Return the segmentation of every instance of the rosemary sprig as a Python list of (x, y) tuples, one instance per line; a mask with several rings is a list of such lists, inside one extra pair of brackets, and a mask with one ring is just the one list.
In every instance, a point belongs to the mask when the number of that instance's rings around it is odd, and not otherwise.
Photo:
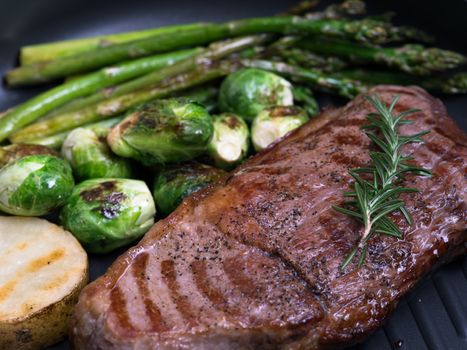
[(377, 113), (370, 113), (367, 117), (369, 124), (362, 127), (370, 139), (381, 150), (377, 152), (370, 152), (371, 163), (368, 167), (353, 169), (349, 171), (354, 180), (353, 189), (348, 192), (344, 192), (344, 196), (350, 199), (344, 203), (344, 207), (332, 206), (335, 210), (355, 218), (363, 224), (363, 233), (358, 243), (343, 262), (340, 269), (345, 269), (360, 251), (358, 267), (362, 265), (365, 260), (368, 242), (376, 233), (400, 238), (404, 235), (388, 215), (399, 210), (409, 225), (412, 225), (412, 218), (399, 195), (403, 193), (419, 192), (414, 188), (400, 186), (405, 174), (413, 174), (425, 176), (432, 175), (429, 170), (411, 165), (408, 161), (414, 159), (409, 156), (404, 156), (401, 152), (401, 147), (409, 143), (422, 142), (421, 138), (430, 131), (424, 131), (408, 136), (403, 136), (398, 133), (399, 126), (413, 123), (404, 117), (420, 110), (410, 109), (397, 115), (392, 114), (399, 97), (395, 97), (388, 108), (376, 94), (372, 97), (367, 97), (368, 101), (375, 107)]

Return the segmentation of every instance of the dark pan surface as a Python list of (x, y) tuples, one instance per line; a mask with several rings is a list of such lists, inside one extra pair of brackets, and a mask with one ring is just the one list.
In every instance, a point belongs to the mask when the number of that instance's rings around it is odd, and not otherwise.
[[(0, 71), (4, 72), (15, 64), (17, 50), (22, 45), (153, 27), (171, 24), (201, 21), (220, 21), (236, 18), (269, 15), (283, 11), (297, 1), (291, 0), (220, 1), (184, 0), (134, 0), (130, 1), (120, 0), (107, 1), (89, 0), (0, 0)], [(445, 349), (456, 350), (467, 349), (467, 257), (441, 269), (425, 280), (403, 300), (384, 328), (380, 329), (364, 343), (350, 349), (380, 350), (401, 349)], [(392, 0), (372, 1), (369, 7), (371, 12), (397, 11), (397, 22), (417, 26), (437, 36), (437, 45), (467, 54), (467, 4), (464, 0), (426, 1)], [(467, 129), (467, 96), (440, 96), (447, 107), (448, 111), (466, 131)], [(31, 88), (10, 90), (0, 87), (0, 111), (13, 106), (42, 90), (44, 88)], [(91, 274), (92, 280), (102, 274), (111, 263), (123, 250), (114, 254), (90, 257)], [(344, 102), (322, 96), (321, 105)], [(68, 343), (64, 342), (50, 349), (69, 349)], [(322, 5), (332, 2), (323, 0)]]

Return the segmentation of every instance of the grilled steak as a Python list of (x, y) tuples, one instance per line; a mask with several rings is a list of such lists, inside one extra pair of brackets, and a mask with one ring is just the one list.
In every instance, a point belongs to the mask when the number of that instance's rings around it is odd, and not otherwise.
[(431, 133), (424, 137), (426, 143), (408, 145), (403, 152), (414, 153), (414, 162), (433, 171), (432, 178), (409, 176), (406, 183), (421, 190), (418, 194), (403, 195), (415, 223), (409, 227), (397, 213), (392, 216), (405, 233), (405, 239), (377, 236), (370, 240), (366, 262), (359, 270), (353, 262), (343, 273), (338, 268), (361, 234), (361, 226), (352, 219), (333, 210), (330, 205), (343, 203), (342, 191), (349, 188), (348, 169), (364, 165), (369, 159), (370, 142), (360, 129), (372, 107), (361, 95), (342, 108), (326, 112), (256, 156), (214, 185), (186, 199), (172, 215), (156, 224), (138, 245), (119, 258), (103, 277), (89, 285), (82, 294), (72, 319), (71, 338), (77, 349), (320, 349), (337, 347), (360, 340), (382, 325), (401, 297), (437, 264), (466, 253), (466, 189), (467, 137), (447, 115), (442, 103), (419, 88), (382, 86), (372, 89), (387, 103), (397, 94), (401, 96), (395, 112), (415, 107), (423, 110), (409, 117), (416, 123), (400, 128), (403, 135), (431, 128)]

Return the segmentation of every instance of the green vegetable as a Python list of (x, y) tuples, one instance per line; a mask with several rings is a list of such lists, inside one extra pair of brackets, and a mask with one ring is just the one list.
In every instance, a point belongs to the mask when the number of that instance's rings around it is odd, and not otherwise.
[(360, 81), (368, 86), (382, 84), (407, 85), (417, 85), (429, 90), (449, 94), (463, 94), (467, 93), (467, 73), (465, 72), (457, 73), (451, 76), (446, 77), (438, 76), (423, 77), (410, 75), (401, 72), (387, 71), (379, 71), (371, 70), (356, 69), (352, 70), (344, 70), (335, 74), (339, 77), (356, 81)]
[[(104, 100), (112, 101), (121, 96), (127, 104), (129, 99), (124, 95), (135, 92), (142, 95), (141, 89), (147, 89), (160, 83), (166, 79), (193, 70), (211, 60), (217, 60), (232, 53), (265, 41), (265, 36), (251, 36), (214, 43), (205, 49), (183, 51), (154, 58), (147, 62), (143, 59), (125, 64), (113, 68), (105, 69), (100, 72), (78, 79), (43, 94), (20, 106), (0, 120), (0, 139), (3, 131), (7, 135), (22, 126), (33, 121), (57, 105), (68, 101), (72, 96), (76, 97), (81, 96), (85, 91), (89, 93), (95, 91), (96, 85), (104, 87), (111, 83), (137, 76), (136, 73), (150, 73), (117, 86), (109, 91), (107, 90), (100, 91), (62, 108), (62, 113), (32, 125), (12, 135), (11, 140), (15, 143), (46, 136), (42, 133), (38, 135), (37, 130), (45, 129), (49, 136), (52, 129), (48, 126), (63, 118), (68, 120), (74, 111), (78, 113), (87, 107), (94, 113), (101, 113), (101, 109), (98, 104)], [(109, 110), (113, 111), (115, 107), (111, 106)], [(67, 124), (59, 123), (59, 127)], [(119, 107), (122, 103), (116, 102)]]
[(294, 86), (293, 91), (293, 95), (297, 105), (301, 106), (306, 112), (308, 116), (312, 117), (318, 115), (320, 110), (317, 102), (311, 89), (303, 86)]
[(276, 105), (282, 105), (286, 106), (293, 105), (293, 99), (292, 86), (288, 81), (277, 75), (263, 70), (262, 69), (241, 69), (229, 75), (222, 83), (219, 95), (219, 106), (222, 111), (236, 113), (250, 121), (264, 108)]
[(60, 132), (68, 130), (115, 116), (143, 103), (159, 98), (167, 97), (167, 96), (194, 86), (199, 85), (223, 76), (229, 73), (234, 67), (229, 64), (221, 64), (205, 68), (201, 67), (187, 74), (178, 76), (168, 80), (161, 86), (149, 87), (95, 104), (76, 111), (72, 111), (61, 115), (57, 115), (49, 119), (31, 125), (20, 130), (9, 138), (12, 143), (25, 143), (37, 139), (56, 134)]
[(268, 108), (259, 113), (257, 117), (253, 120), (252, 127), (252, 141), (256, 151), (260, 151), (266, 148), (272, 143), (289, 132), (299, 127), (308, 121), (308, 117), (302, 109), (294, 106), (275, 106), (277, 107)]
[(128, 160), (118, 157), (112, 153), (105, 140), (100, 139), (94, 131), (86, 128), (78, 128), (70, 132), (64, 142), (62, 148), (62, 154), (70, 163), (74, 173), (78, 179), (82, 180), (94, 178), (127, 178), (131, 176), (131, 165)]
[(245, 121), (237, 115), (225, 113), (214, 118), (213, 124), (214, 130), (213, 136), (207, 150), (208, 155), (212, 158), (216, 167), (226, 170), (230, 170), (242, 162), (248, 154), (249, 142), (249, 129)]
[[(57, 134), (40, 138), (27, 140), (27, 143), (33, 145), (39, 145), (46, 146), (53, 149), (61, 149), (63, 143), (67, 137), (70, 131), (65, 131)], [(123, 116), (120, 116), (112, 118), (103, 120), (104, 121), (88, 124), (82, 127), (91, 130), (99, 137), (106, 137), (111, 127), (120, 122), (123, 118)]]
[(147, 165), (172, 163), (190, 160), (204, 153), (211, 139), (213, 131), (212, 118), (202, 105), (185, 98), (172, 98), (150, 102), (128, 116), (111, 130), (107, 138), (109, 144), (113, 152), (123, 157), (133, 158)]
[(185, 197), (205, 187), (209, 184), (217, 180), (226, 173), (222, 170), (195, 162), (171, 166), (161, 170), (155, 179), (153, 192), (156, 203), (159, 210), (163, 215), (167, 215), (177, 208), (177, 207)]
[(261, 69), (273, 72), (284, 76), (299, 83), (304, 83), (310, 86), (315, 87), (327, 92), (332, 92), (347, 98), (354, 98), (357, 94), (368, 91), (366, 86), (358, 81), (347, 79), (336, 74), (330, 74), (322, 72), (318, 70), (310, 69), (306, 69), (281, 62), (277, 62), (265, 60), (248, 60), (241, 60), (241, 64), (246, 67)]
[(201, 23), (194, 23), (192, 24), (187, 24), (170, 26), (138, 31), (120, 33), (79, 39), (75, 39), (25, 46), (20, 49), (20, 61), (21, 65), (28, 65), (42, 61), (48, 61), (67, 56), (72, 56), (87, 51), (125, 42), (136, 40), (149, 37), (156, 35), (166, 34), (189, 30), (205, 25)]
[(8, 72), (6, 77), (8, 81), (33, 83), (60, 78), (84, 72), (125, 60), (157, 53), (166, 52), (189, 46), (204, 45), (214, 41), (232, 37), (263, 33), (287, 34), (291, 33), (310, 34), (323, 34), (334, 37), (381, 43), (418, 36), (419, 32), (409, 31), (404, 28), (393, 27), (390, 23), (369, 19), (359, 20), (316, 20), (290, 16), (282, 17), (269, 17), (238, 20), (220, 24), (216, 23), (207, 23), (184, 30), (167, 33), (158, 34), (145, 38), (91, 50), (75, 55), (19, 67)]
[(60, 218), (62, 225), (73, 234), (83, 245), (87, 251), (94, 253), (106, 253), (125, 245), (141, 237), (154, 224), (155, 205), (149, 189), (143, 181), (126, 179), (93, 179), (84, 181), (76, 186), (61, 211)]
[[(79, 100), (76, 100), (71, 103), (53, 111), (52, 117), (55, 115), (60, 117), (61, 114), (73, 112), (98, 103), (104, 100), (110, 100), (129, 93), (160, 84), (166, 79), (192, 70), (210, 60), (217, 60), (234, 52), (262, 43), (267, 37), (258, 35), (212, 43), (207, 49), (200, 49), (195, 51), (191, 50), (192, 54), (186, 56), (181, 60), (174, 60), (165, 66), (159, 69), (154, 69), (141, 77), (125, 82), (110, 89), (100, 91)], [(13, 141), (18, 139), (19, 135), (27, 135), (28, 131), (20, 131), (12, 136)], [(48, 117), (46, 120), (52, 118)]]
[(56, 108), (76, 98), (94, 93), (99, 90), (127, 80), (170, 65), (194, 54), (200, 50), (192, 49), (150, 57), (102, 69), (100, 71), (93, 73), (56, 87), (34, 97), (10, 111), (0, 119), (0, 140), (2, 140), (16, 130), (36, 120)]
[[(187, 91), (182, 91), (177, 94), (179, 96), (186, 96), (204, 105), (209, 112), (217, 108), (217, 99), (218, 89), (211, 86), (203, 86)], [(70, 132), (71, 131), (65, 131), (49, 136), (41, 137), (33, 139), (28, 139), (25, 141), (29, 144), (46, 146), (55, 149), (60, 149), (64, 141)], [(123, 116), (119, 116), (108, 119), (98, 122), (84, 125), (83, 127), (91, 130), (100, 137), (106, 137), (111, 127), (120, 122), (123, 118)]]
[[(32, 45), (22, 47), (20, 53), (20, 62), (22, 66), (40, 61), (46, 61), (62, 57), (68, 56), (98, 48), (145, 38), (156, 35), (166, 34), (194, 29), (205, 25), (202, 23), (195, 23), (191, 24), (175, 25), (138, 31), (128, 32), (78, 39), (67, 40), (49, 43)], [(326, 18), (331, 19), (341, 18), (347, 15), (363, 14), (365, 9), (364, 2), (357, 0), (348, 0), (340, 4), (332, 5), (325, 9), (323, 13), (316, 14), (321, 19)], [(317, 1), (302, 1), (283, 15), (301, 15), (309, 11), (316, 5)]]
[(10, 162), (0, 169), (0, 210), (10, 214), (24, 216), (38, 216), (47, 214), (62, 206), (73, 189), (74, 183), (71, 169), (67, 162), (55, 156), (46, 154), (37, 154), (25, 156)]
[(408, 73), (422, 75), (428, 75), (435, 71), (441, 71), (457, 67), (460, 65), (467, 63), (467, 58), (459, 53), (454, 52), (437, 48), (427, 48), (421, 45), (415, 44), (405, 45), (401, 47), (392, 48), (387, 48), (364, 46), (357, 43), (342, 41), (337, 41), (321, 40), (315, 38), (299, 41), (298, 46), (319, 54), (342, 57), (351, 61), (359, 63), (375, 63), (398, 69)]

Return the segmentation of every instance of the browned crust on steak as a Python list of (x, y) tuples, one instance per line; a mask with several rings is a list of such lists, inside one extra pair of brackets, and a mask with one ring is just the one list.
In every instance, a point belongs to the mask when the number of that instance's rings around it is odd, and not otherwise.
[(186, 199), (172, 215), (154, 225), (141, 242), (118, 259), (105, 275), (86, 287), (81, 296), (72, 320), (71, 339), (77, 349), (325, 349), (361, 340), (380, 326), (395, 307), (399, 299), (438, 263), (466, 253), (467, 243), (465, 212), (467, 137), (448, 116), (442, 103), (417, 87), (379, 86), (369, 92), (379, 94), (386, 103), (399, 94), (398, 112), (414, 106), (422, 110), (411, 117), (415, 124), (401, 128), (403, 135), (431, 128), (425, 144), (408, 145), (403, 151), (414, 155), (416, 164), (432, 169), (433, 178), (409, 177), (406, 184), (419, 188), (422, 192), (404, 197), (416, 224), (410, 228), (398, 215), (392, 216), (405, 233), (405, 238), (374, 237), (371, 241), (366, 262), (360, 270), (351, 265), (343, 274), (338, 267), (359, 236), (359, 226), (351, 219), (332, 210), (331, 205), (343, 202), (342, 193), (349, 185), (348, 168), (368, 163), (369, 141), (359, 128), (372, 108), (362, 95), (342, 108), (326, 112), (251, 159), (214, 185)]

